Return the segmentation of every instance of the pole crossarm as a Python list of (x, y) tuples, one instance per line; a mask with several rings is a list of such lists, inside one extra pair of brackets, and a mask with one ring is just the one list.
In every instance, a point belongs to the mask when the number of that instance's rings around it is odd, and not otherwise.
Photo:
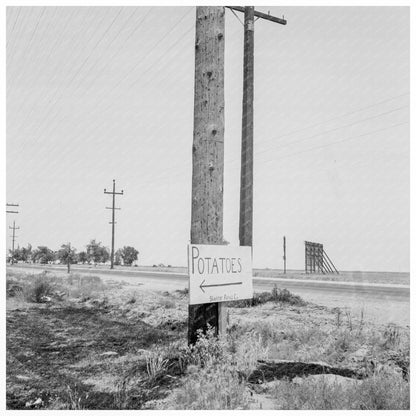
[[(254, 11), (254, 16), (260, 18), (274, 22), (279, 24), (286, 25), (287, 23), (286, 19), (276, 17), (269, 14), (261, 13), (263, 12)], [(244, 13), (245, 11), (245, 7), (237, 6), (224, 6), (227, 8)]]
[[(19, 204), (10, 203), (6, 203), (6, 207), (19, 207)], [(12, 213), (17, 214), (20, 212), (12, 210), (7, 210), (6, 208), (6, 213)]]

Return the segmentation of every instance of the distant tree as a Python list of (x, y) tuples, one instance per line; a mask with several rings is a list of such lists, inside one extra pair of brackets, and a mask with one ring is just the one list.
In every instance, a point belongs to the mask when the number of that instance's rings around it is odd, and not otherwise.
[(13, 254), (11, 250), (9, 250), (11, 258), (12, 256), (14, 262), (21, 261), (27, 262), (31, 259), (32, 251), (32, 247), (29, 243), (26, 249), (25, 247), (24, 247), (15, 249), (14, 253)]
[(32, 258), (34, 262), (37, 262), (43, 264), (47, 264), (55, 260), (55, 255), (53, 251), (47, 247), (45, 246), (38, 246), (38, 247), (33, 253)]
[(121, 263), (121, 249), (119, 249), (115, 252), (114, 257), (114, 265), (120, 265)]
[(101, 241), (97, 243), (95, 239), (94, 239), (90, 241), (90, 243), (86, 246), (87, 248), (86, 252), (87, 256), (87, 260), (90, 264), (90, 262), (99, 263), (104, 263), (108, 261), (110, 257), (110, 255), (109, 250), (105, 247), (101, 245)]
[(21, 253), (21, 260), (25, 262), (27, 262), (31, 261), (32, 255), (32, 248), (31, 244), (28, 244), (27, 248), (23, 247), (22, 246)]
[(124, 246), (122, 249), (118, 250), (122, 259), (123, 259), (123, 263), (126, 265), (131, 265), (138, 257), (139, 251), (134, 248), (135, 247), (128, 246)]
[(86, 252), (84, 251), (82, 251), (78, 253), (77, 257), (77, 261), (83, 263), (81, 264), (85, 264), (88, 260), (88, 257)]
[(61, 264), (68, 264), (68, 259), (70, 264), (76, 263), (77, 256), (76, 254), (76, 250), (75, 248), (70, 246), (70, 244), (62, 244), (60, 249), (57, 251), (56, 255), (56, 259), (60, 261)]
[(12, 261), (12, 259), (14, 264), (20, 260), (21, 260), (21, 251), (19, 247), (15, 249), (14, 252), (10, 249), (9, 250), (9, 261)]

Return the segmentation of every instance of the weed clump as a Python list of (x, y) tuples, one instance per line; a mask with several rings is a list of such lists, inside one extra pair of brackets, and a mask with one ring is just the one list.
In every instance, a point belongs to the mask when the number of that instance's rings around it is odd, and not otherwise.
[(237, 354), (229, 349), (229, 344), (224, 336), (216, 336), (213, 328), (209, 326), (206, 332), (199, 331), (197, 342), (181, 352), (180, 357), (181, 365), (185, 372), (185, 377), (180, 388), (175, 391), (173, 399), (175, 409), (195, 410), (200, 409), (213, 410), (248, 409), (248, 394), (245, 387), (245, 382), (239, 370)]
[(56, 285), (45, 273), (36, 277), (32, 282), (28, 283), (22, 285), (22, 289), (19, 293), (23, 299), (29, 302), (42, 303), (48, 301), (48, 299), (53, 293)]
[(254, 294), (252, 299), (238, 300), (240, 301), (230, 302), (229, 306), (237, 308), (252, 307), (263, 304), (269, 302), (282, 303), (299, 306), (305, 306), (306, 302), (299, 296), (295, 295), (285, 288), (280, 289), (275, 284), (271, 292), (267, 292), (255, 293)]
[(190, 409), (195, 410), (199, 409), (214, 410), (237, 409), (248, 409), (250, 396), (246, 386), (248, 377), (256, 368), (258, 359), (266, 358), (268, 351), (264, 346), (259, 334), (247, 333), (243, 335), (232, 334), (216, 336), (214, 328), (208, 326), (207, 330), (198, 332), (197, 342), (181, 350), (177, 359), (178, 365), (185, 376), (180, 388), (175, 391), (172, 402), (175, 409)]

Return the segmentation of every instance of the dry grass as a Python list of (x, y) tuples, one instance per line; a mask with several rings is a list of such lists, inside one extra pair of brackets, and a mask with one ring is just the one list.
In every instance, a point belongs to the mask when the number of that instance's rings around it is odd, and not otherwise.
[(331, 409), (358, 410), (394, 410), (409, 409), (410, 403), (410, 386), (400, 375), (394, 372), (382, 371), (362, 381), (355, 380), (347, 382), (342, 382), (336, 379), (332, 380), (324, 376), (304, 379), (298, 384), (288, 381), (280, 381), (274, 384), (271, 394), (276, 403), (276, 409), (283, 410), (327, 410)]
[[(373, 409), (400, 409), (409, 407), (409, 330), (395, 325), (378, 326), (368, 323), (363, 315), (355, 317), (346, 309), (330, 309), (309, 304), (287, 291), (277, 289), (257, 295), (253, 303), (229, 308), (230, 322), (228, 335), (216, 338), (211, 331), (200, 335), (197, 343), (189, 348), (186, 344), (187, 294), (184, 290), (167, 293), (145, 291), (126, 285), (102, 281), (94, 276), (70, 275), (61, 277), (45, 274), (42, 278), (51, 288), (52, 303), (46, 306), (28, 302), (22, 293), (33, 288), (40, 276), (8, 274), (7, 279), (8, 301), (21, 297), (28, 309), (9, 310), (7, 321), (7, 399), (9, 408), (23, 408), (25, 401), (42, 397), (47, 409), (139, 409), (152, 408), (175, 409), (249, 409), (253, 387), (250, 377), (258, 366), (258, 360), (322, 361), (331, 365), (358, 370), (366, 379), (339, 384), (325, 378), (306, 378), (299, 383), (281, 379), (273, 385), (263, 387), (261, 394), (270, 394), (275, 409), (332, 409), (336, 408)], [(53, 293), (66, 290), (65, 298), (60, 300)], [(27, 399), (28, 385), (33, 393)], [(20, 380), (16, 375), (28, 377)]]

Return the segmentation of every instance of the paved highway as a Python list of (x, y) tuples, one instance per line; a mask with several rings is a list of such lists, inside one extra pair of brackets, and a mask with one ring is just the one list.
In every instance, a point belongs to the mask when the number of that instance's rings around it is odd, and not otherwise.
[[(401, 325), (410, 325), (410, 287), (406, 285), (386, 284), (370, 284), (359, 282), (339, 282), (312, 280), (298, 280), (282, 278), (270, 278), (254, 277), (253, 284), (255, 291), (266, 291), (271, 290), (275, 284), (280, 288), (286, 288), (295, 294), (299, 295), (306, 300), (318, 304), (333, 307), (349, 308), (353, 314), (359, 317), (362, 311), (366, 319), (380, 323), (392, 322)], [(130, 284), (140, 285), (142, 289), (157, 290), (168, 290), (182, 289), (188, 285), (188, 275), (181, 273), (176, 273), (152, 271), (124, 270), (114, 270), (74, 266), (70, 269), (75, 272), (97, 274), (105, 280), (109, 279), (119, 281), (124, 281)], [(42, 267), (30, 265), (12, 265), (13, 269), (29, 272), (39, 272), (44, 269), (65, 272), (65, 267), (59, 266), (52, 266)]]

